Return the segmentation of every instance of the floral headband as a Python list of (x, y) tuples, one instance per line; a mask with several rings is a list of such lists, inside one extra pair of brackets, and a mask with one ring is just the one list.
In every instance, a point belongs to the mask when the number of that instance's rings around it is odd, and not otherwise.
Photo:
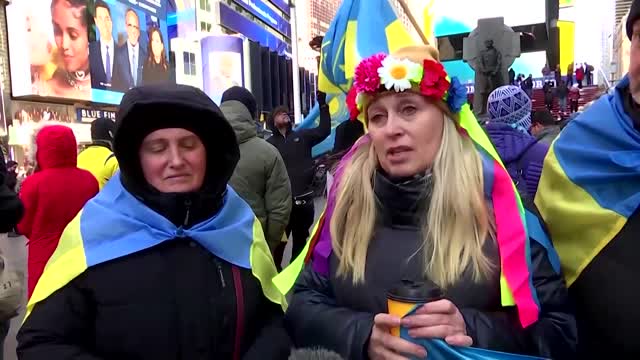
[(457, 77), (449, 78), (442, 64), (432, 59), (425, 59), (422, 65), (407, 59), (400, 59), (384, 54), (377, 54), (361, 61), (355, 70), (354, 85), (347, 95), (346, 101), (352, 120), (364, 121), (363, 113), (366, 103), (370, 101), (375, 94), (385, 90), (390, 91), (401, 92), (415, 88), (424, 96), (438, 100), (442, 100), (446, 102), (450, 110), (454, 113), (458, 113), (467, 101), (467, 91), (465, 86), (461, 84)]

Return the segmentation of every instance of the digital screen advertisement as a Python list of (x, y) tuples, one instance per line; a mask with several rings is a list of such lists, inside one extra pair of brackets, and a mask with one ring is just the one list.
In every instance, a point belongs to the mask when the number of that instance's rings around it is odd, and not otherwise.
[(201, 44), (202, 48), (204, 83), (204, 91), (215, 103), (220, 104), (223, 93), (228, 89), (234, 86), (244, 86), (243, 71), (243, 39), (233, 36), (213, 36), (202, 39)]
[(6, 7), (13, 96), (39, 96), (89, 101), (108, 104), (119, 104), (124, 92), (131, 88), (144, 84), (170, 82), (169, 48), (166, 19), (166, 1), (150, 0), (15, 0)]
[(429, 10), (433, 18), (434, 35), (437, 37), (470, 32), (477, 27), (477, 23), (478, 19), (500, 17), (504, 17), (506, 26), (514, 26), (545, 23), (545, 0), (528, 0), (524, 1), (504, 0), (485, 0), (481, 1), (459, 0), (434, 0), (432, 6)]

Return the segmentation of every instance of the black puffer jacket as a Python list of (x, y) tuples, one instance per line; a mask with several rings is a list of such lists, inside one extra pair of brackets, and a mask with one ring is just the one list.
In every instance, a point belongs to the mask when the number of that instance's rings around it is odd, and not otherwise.
[[(290, 349), (288, 337), (282, 325), (282, 308), (265, 298), (260, 284), (249, 269), (241, 268), (223, 260), (189, 238), (177, 238), (148, 249), (91, 267), (45, 300), (37, 304), (18, 334), (18, 357), (23, 360), (60, 359), (94, 360), (99, 359), (139, 360), (218, 359), (286, 359)], [(125, 95), (118, 117), (114, 149), (121, 166), (122, 185), (147, 206), (179, 226), (190, 227), (214, 216), (223, 205), (223, 193), (240, 155), (235, 134), (218, 109), (205, 94), (193, 87), (175, 86), (135, 88)], [(199, 136), (207, 150), (207, 169), (203, 189), (192, 193), (160, 193), (147, 184), (140, 169), (138, 150), (145, 136), (154, 130), (172, 127), (186, 128)]]
[[(304, 271), (295, 287), (293, 298), (285, 318), (285, 322), (298, 347), (323, 347), (336, 351), (350, 360), (367, 359), (367, 348), (375, 314), (387, 312), (386, 291), (403, 279), (420, 279), (422, 271), (421, 248), (416, 213), (423, 212), (417, 204), (425, 204), (425, 187), (429, 188), (429, 178), (418, 179), (401, 185), (393, 183), (378, 173), (375, 180), (375, 192), (380, 204), (377, 229), (368, 250), (367, 262), (376, 266), (366, 266), (365, 284), (354, 287), (350, 281), (336, 276), (338, 260), (332, 255), (330, 263), (330, 278), (326, 278), (309, 268)], [(476, 347), (508, 352), (543, 356), (555, 359), (573, 359), (576, 343), (576, 325), (568, 303), (568, 295), (562, 276), (554, 271), (543, 247), (531, 240), (532, 250), (533, 282), (542, 308), (539, 321), (525, 330), (521, 328), (516, 308), (501, 308), (499, 272), (483, 283), (474, 283), (468, 275), (445, 292), (445, 296), (459, 308), (466, 322), (467, 332), (472, 338)], [(499, 264), (499, 252), (495, 244), (489, 243), (485, 247), (485, 253)]]
[(313, 147), (319, 144), (327, 138), (331, 133), (331, 117), (328, 104), (320, 106), (320, 119), (318, 127), (309, 129), (294, 130), (290, 127), (284, 137), (275, 126), (273, 116), (278, 114), (271, 114), (267, 120), (267, 125), (272, 132), (272, 136), (266, 140), (278, 149), (285, 163), (291, 184), (291, 192), (294, 197), (302, 195), (310, 191), (313, 180), (314, 170), (314, 166), (312, 152)]
[(4, 155), (0, 148), (0, 233), (6, 233), (14, 229), (15, 227), (20, 221), (24, 213), (24, 208), (22, 203), (17, 194), (7, 184), (7, 170)]

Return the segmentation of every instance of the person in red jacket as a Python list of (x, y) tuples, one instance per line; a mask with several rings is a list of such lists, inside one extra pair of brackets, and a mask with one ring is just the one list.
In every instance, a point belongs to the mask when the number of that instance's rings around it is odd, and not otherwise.
[(25, 214), (18, 226), (19, 232), (28, 238), (28, 296), (30, 297), (47, 262), (57, 246), (62, 233), (65, 228), (88, 201), (98, 193), (98, 182), (90, 172), (77, 168), (76, 164), (77, 154), (77, 143), (72, 130), (68, 127), (60, 125), (44, 126), (37, 134), (35, 143), (36, 149), (35, 153), (38, 171), (23, 181), (19, 196), (25, 207)]
[(576, 70), (576, 80), (578, 84), (578, 86), (581, 90), (583, 87), (583, 82), (585, 74), (584, 68), (582, 64), (580, 64), (578, 68)]

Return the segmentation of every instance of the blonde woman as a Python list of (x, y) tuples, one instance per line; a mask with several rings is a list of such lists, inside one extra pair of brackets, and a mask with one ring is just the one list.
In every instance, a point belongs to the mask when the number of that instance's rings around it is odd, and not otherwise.
[[(466, 104), (466, 91), (457, 79), (450, 79), (439, 62), (436, 49), (427, 46), (403, 48), (391, 56), (377, 55), (362, 61), (356, 69), (354, 87), (346, 98), (353, 117), (363, 121), (368, 132), (340, 162), (325, 212), (312, 239), (312, 263), (299, 276), (285, 321), (298, 347), (321, 347), (335, 351), (349, 359), (390, 359), (425, 358), (428, 351), (434, 358), (463, 359), (460, 353), (474, 348), (563, 359), (572, 357), (576, 343), (575, 319), (568, 309), (567, 294), (555, 252), (537, 217), (523, 206), (505, 169)], [(387, 314), (387, 293), (404, 280), (421, 282), (444, 293), (443, 299), (421, 304), (402, 318)], [(401, 336), (392, 336), (389, 330), (401, 326)]]

